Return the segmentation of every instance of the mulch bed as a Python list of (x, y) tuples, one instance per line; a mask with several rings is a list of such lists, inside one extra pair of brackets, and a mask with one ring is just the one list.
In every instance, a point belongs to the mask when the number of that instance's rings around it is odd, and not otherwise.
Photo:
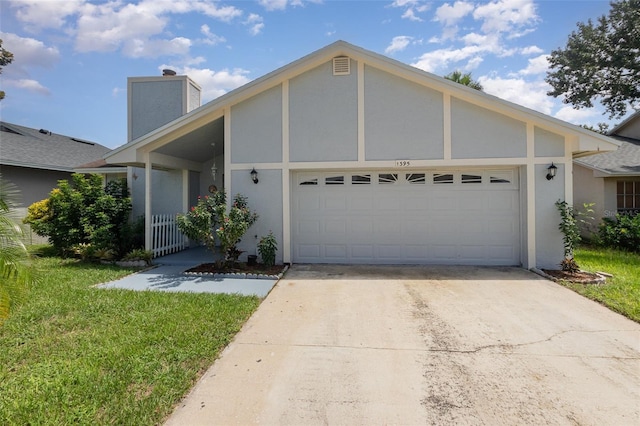
[(560, 270), (548, 270), (544, 269), (543, 272), (552, 277), (559, 280), (569, 281), (575, 283), (585, 284), (604, 283), (604, 277), (598, 274), (584, 271), (573, 272), (568, 272)]
[(216, 267), (216, 263), (203, 263), (184, 272), (191, 273), (225, 274), (234, 273), (259, 274), (262, 275), (277, 275), (283, 272), (285, 266), (281, 265), (267, 266), (257, 263), (254, 265), (249, 265), (246, 263), (237, 263), (234, 265), (221, 268)]

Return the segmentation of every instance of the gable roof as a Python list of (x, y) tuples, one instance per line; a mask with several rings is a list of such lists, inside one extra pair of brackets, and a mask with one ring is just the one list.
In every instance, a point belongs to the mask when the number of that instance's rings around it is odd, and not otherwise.
[(71, 172), (76, 167), (102, 158), (111, 149), (99, 144), (68, 136), (56, 134), (44, 129), (36, 129), (0, 121), (0, 133), (2, 141), (0, 152), (0, 164), (31, 168)]
[(188, 130), (195, 129), (223, 116), (225, 108), (240, 102), (277, 85), (283, 81), (301, 74), (338, 56), (346, 56), (415, 82), (449, 93), (458, 98), (500, 113), (506, 114), (521, 120), (533, 120), (536, 124), (549, 130), (578, 137), (572, 149), (574, 156), (588, 155), (598, 151), (608, 151), (616, 148), (618, 144), (612, 139), (519, 105), (468, 87), (368, 50), (343, 41), (337, 41), (221, 96), (153, 131), (115, 149), (104, 157), (108, 163), (132, 163), (141, 161), (136, 154), (137, 149), (153, 142), (155, 146), (161, 146)]
[(638, 111), (613, 128), (607, 135), (619, 141), (621, 144), (617, 151), (602, 153), (574, 160), (576, 163), (599, 172), (606, 176), (640, 176), (640, 134), (635, 137), (620, 136), (621, 133), (628, 134), (624, 129), (629, 129), (634, 125), (640, 128), (640, 111)]

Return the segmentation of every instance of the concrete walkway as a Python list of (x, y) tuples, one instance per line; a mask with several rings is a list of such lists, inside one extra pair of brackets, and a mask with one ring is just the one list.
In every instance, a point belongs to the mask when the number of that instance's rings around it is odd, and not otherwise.
[(276, 283), (276, 279), (215, 278), (211, 276), (197, 276), (187, 275), (182, 272), (203, 263), (210, 263), (214, 261), (211, 253), (203, 247), (189, 249), (170, 255), (154, 259), (154, 267), (150, 269), (129, 275), (121, 279), (100, 285), (99, 287), (108, 289), (113, 288), (143, 291), (148, 290), (176, 292), (215, 293), (235, 293), (243, 295), (254, 295), (260, 297), (265, 297)]
[(241, 331), (167, 421), (167, 425), (384, 425), (464, 424), (469, 425), (640, 425), (640, 325), (537, 275), (518, 268), (323, 266), (294, 265), (268, 296)]

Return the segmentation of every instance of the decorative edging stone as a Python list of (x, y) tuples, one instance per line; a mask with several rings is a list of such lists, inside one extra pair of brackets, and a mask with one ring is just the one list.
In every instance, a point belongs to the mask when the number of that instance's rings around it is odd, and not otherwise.
[(264, 274), (242, 273), (221, 273), (199, 272), (183, 272), (184, 275), (193, 276), (206, 276), (216, 278), (224, 278), (247, 279), (264, 279), (277, 280), (281, 279), (289, 268), (289, 265), (284, 265), (283, 270), (278, 274)]
[(144, 260), (122, 261), (106, 261), (102, 260), (100, 264), (109, 264), (113, 265), (114, 264), (120, 267), (143, 267), (152, 266), (151, 264)]
[[(598, 278), (592, 280), (577, 282), (580, 284), (602, 284), (606, 282), (606, 277), (603, 273), (599, 272), (595, 272), (595, 274)], [(532, 268), (529, 270), (545, 278), (555, 282), (566, 281), (570, 280), (565, 280), (552, 276), (537, 268)], [(611, 277), (613, 275), (605, 274)], [(582, 272), (587, 272), (585, 271), (579, 271)]]

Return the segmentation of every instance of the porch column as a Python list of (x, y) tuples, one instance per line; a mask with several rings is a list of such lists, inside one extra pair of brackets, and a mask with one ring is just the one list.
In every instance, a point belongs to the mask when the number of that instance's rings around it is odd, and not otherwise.
[(151, 206), (152, 198), (152, 169), (151, 156), (149, 152), (144, 154), (145, 162), (145, 250), (152, 250), (152, 204)]

